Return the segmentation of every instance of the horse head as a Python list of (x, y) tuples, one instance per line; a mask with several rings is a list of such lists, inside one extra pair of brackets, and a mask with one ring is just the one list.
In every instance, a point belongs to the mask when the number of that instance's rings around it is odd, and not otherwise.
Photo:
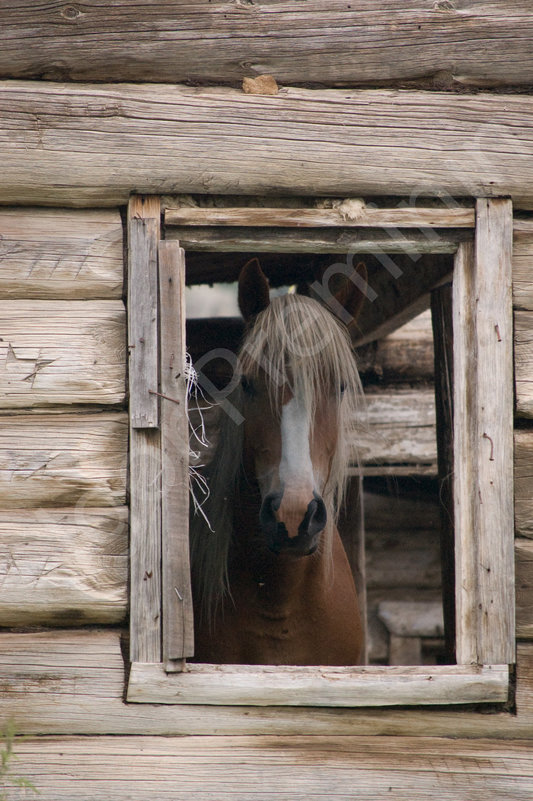
[[(344, 394), (357, 395), (359, 391), (358, 378), (347, 330), (325, 306), (310, 298), (299, 295), (286, 295), (270, 303), (267, 280), (255, 258), (242, 269), (239, 281), (239, 304), (248, 328), (240, 355), (244, 426), (243, 465), (245, 473), (257, 482), (261, 498), (259, 525), (271, 552), (299, 558), (316, 552), (338, 499), (340, 473), (345, 474), (345, 458), (339, 459), (339, 450), (345, 450), (341, 425), (341, 412)], [(334, 297), (333, 309), (342, 308), (344, 320), (355, 321), (364, 296), (361, 286), (366, 277), (365, 265), (357, 265), (358, 282), (345, 278)]]

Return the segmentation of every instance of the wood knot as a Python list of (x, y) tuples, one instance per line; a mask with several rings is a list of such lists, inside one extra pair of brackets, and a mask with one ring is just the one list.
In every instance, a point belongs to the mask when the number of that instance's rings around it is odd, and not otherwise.
[(73, 5), (66, 5), (61, 11), (61, 16), (70, 21), (75, 19), (79, 17), (82, 13), (80, 9)]

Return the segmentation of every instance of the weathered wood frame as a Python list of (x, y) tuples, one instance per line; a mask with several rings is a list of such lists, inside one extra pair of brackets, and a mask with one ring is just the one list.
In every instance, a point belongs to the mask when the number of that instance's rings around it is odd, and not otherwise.
[[(455, 252), (453, 303), (454, 350), (453, 355), (454, 395), (454, 512), (456, 536), (456, 578), (457, 664), (430, 669), (422, 667), (390, 668), (288, 668), (194, 665), (173, 673), (161, 658), (136, 658), (133, 651), (127, 701), (172, 704), (334, 706), (371, 706), (479, 703), (508, 701), (509, 665), (514, 664), (514, 602), (512, 450), (513, 444), (511, 260), (513, 221), (510, 199), (479, 199), (470, 221), (472, 237), (450, 227), (446, 232), (446, 252)], [(265, 208), (262, 220), (259, 211), (253, 214), (259, 233), (246, 228), (243, 251), (254, 241), (258, 250), (298, 250), (298, 216), (292, 208), (285, 218), (278, 208), (273, 215)], [(224, 211), (223, 224), (231, 229), (213, 233), (208, 225), (221, 225), (221, 210), (203, 210), (196, 218), (186, 211), (187, 224), (203, 226), (184, 238), (193, 239), (197, 247), (215, 251), (225, 239), (235, 247), (241, 229), (232, 233), (231, 226), (242, 226), (243, 210)], [(431, 247), (431, 237), (395, 235), (387, 230), (387, 242), (400, 250), (416, 253), (425, 238), (424, 252), (443, 252), (441, 243)], [(339, 226), (338, 212), (331, 209), (313, 235), (313, 246), (331, 252), (331, 236), (320, 227)], [(427, 227), (441, 229), (451, 224), (447, 209), (421, 220), (420, 231)], [(272, 225), (291, 228), (287, 236), (272, 239), (265, 229)], [(352, 250), (362, 250), (373, 237), (352, 240)], [(167, 217), (178, 224), (184, 219), (174, 210)], [(304, 227), (312, 216), (306, 212), (299, 223)], [(387, 213), (381, 215), (379, 225), (387, 225)], [(374, 242), (384, 241), (376, 230)], [(407, 225), (416, 227), (416, 214)], [(366, 219), (359, 224), (372, 226)]]

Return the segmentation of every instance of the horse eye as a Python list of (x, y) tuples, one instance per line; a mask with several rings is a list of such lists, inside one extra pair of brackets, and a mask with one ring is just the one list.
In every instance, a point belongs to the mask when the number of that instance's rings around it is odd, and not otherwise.
[(342, 396), (345, 392), (346, 387), (344, 382), (341, 382), (340, 385), (339, 390), (340, 388), (340, 395)]
[(244, 393), (250, 397), (254, 397), (257, 393), (254, 385), (252, 380), (248, 379), (244, 374), (241, 378), (241, 386)]

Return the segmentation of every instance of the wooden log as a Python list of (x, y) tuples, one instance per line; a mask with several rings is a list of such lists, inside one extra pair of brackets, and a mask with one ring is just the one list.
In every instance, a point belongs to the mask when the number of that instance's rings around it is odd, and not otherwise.
[[(18, 734), (129, 734), (147, 735), (220, 734), (348, 735), (355, 730), (364, 735), (386, 734), (393, 735), (464, 737), (525, 737), (533, 739), (533, 709), (522, 683), (532, 672), (531, 646), (519, 644), (517, 664), (519, 708), (518, 715), (496, 710), (490, 716), (474, 711), (451, 709), (340, 709), (279, 707), (234, 708), (230, 707), (145, 705), (124, 703), (124, 666), (121, 650), (121, 631), (85, 629), (18, 633), (0, 633), (0, 668), (2, 675), (0, 690), (0, 725), (4, 726), (10, 718), (15, 719)], [(69, 800), (72, 796), (72, 784), (69, 777)]]
[[(158, 397), (149, 393), (159, 391), (158, 348), (158, 306), (157, 261), (160, 236), (160, 203), (158, 197), (150, 198), (135, 195), (130, 198), (128, 210), (129, 249), (128, 262), (131, 271), (128, 282), (129, 343), (136, 346), (130, 350), (130, 391), (135, 397), (133, 416), (130, 414), (130, 660), (160, 661), (161, 657), (161, 432), (156, 426), (159, 421)], [(137, 354), (137, 343), (141, 347)], [(146, 336), (147, 342), (141, 341)]]
[(183, 669), (183, 659), (194, 656), (194, 625), (189, 553), (189, 431), (187, 411), (187, 391), (185, 337), (185, 263), (184, 252), (177, 242), (160, 242), (159, 247), (160, 363), (161, 409), (161, 447), (162, 469), (161, 483), (162, 589), (163, 631), (162, 652), (166, 669), (179, 670)]
[(251, 799), (291, 799), (314, 796), (337, 801), (348, 799), (408, 798), (415, 801), (431, 798), (437, 788), (441, 801), (498, 799), (502, 801), (529, 801), (533, 777), (529, 742), (489, 739), (486, 732), (480, 741), (410, 736), (370, 738), (352, 735), (345, 737), (222, 737), (217, 736), (170, 738), (151, 737), (47, 738), (29, 739), (15, 744), (16, 762), (13, 771), (28, 777), (48, 800), (71, 801), (73, 786), (80, 801), (127, 801), (148, 798), (205, 801), (234, 798)]
[(407, 8), (392, 1), (365, 0), (354, 6), (335, 0), (325, 5), (317, 0), (305, 4), (264, 2), (234, 7), (221, 1), (195, 4), (180, 2), (170, 6), (138, 1), (100, 4), (93, 2), (66, 8), (52, 4), (36, 5), (28, 1), (4, 4), (0, 19), (6, 42), (0, 61), (1, 76), (55, 80), (199, 82), (219, 83), (238, 82), (249, 76), (272, 74), (282, 83), (341, 85), (418, 82), (437, 88), (451, 88), (454, 84), (480, 86), (528, 85), (533, 83), (532, 27), (528, 4), (515, 0), (502, 9), (501, 3), (470, 0), (466, 3), (434, 6), (418, 0)]
[(380, 392), (366, 395), (366, 409), (362, 419), (357, 441), (352, 444), (358, 460), (364, 472), (379, 465), (426, 465), (436, 472), (437, 449), (436, 445), (434, 392), (424, 389), (415, 391)]
[(113, 300), (73, 301), (23, 300), (9, 300), (2, 303), (0, 314), (0, 409), (8, 409), (83, 404), (109, 405), (123, 403), (125, 398), (125, 314), (122, 302)]
[(415, 207), (378, 208), (360, 198), (344, 200), (331, 208), (297, 209), (292, 208), (242, 207), (205, 208), (186, 205), (176, 208), (166, 207), (165, 212), (165, 225), (170, 226), (224, 226), (292, 228), (367, 227), (392, 229), (399, 228), (473, 228), (475, 224), (475, 213), (473, 208)]
[[(516, 208), (533, 204), (533, 99), (525, 95), (448, 95), (443, 93), (413, 92), (284, 89), (278, 95), (266, 97), (229, 90), (139, 85), (115, 86), (12, 81), (1, 84), (3, 170), (0, 176), (0, 195), (4, 203), (91, 206), (116, 206), (126, 202), (133, 187), (144, 193), (351, 195), (454, 196), (512, 195)], [(30, 129), (28, 118), (36, 122)]]
[(121, 298), (123, 283), (123, 236), (121, 219), (118, 211), (94, 210), (5, 208), (0, 210), (0, 256), (2, 267), (0, 274), (0, 291), (3, 298), (76, 299)]
[(430, 312), (426, 311), (419, 315), (387, 336), (357, 350), (358, 370), (364, 382), (379, 380), (389, 382), (431, 381), (434, 377), (434, 364), (433, 341)]
[(508, 666), (479, 667), (475, 666), (434, 666), (430, 668), (350, 667), (313, 667), (225, 665), (189, 665), (185, 673), (167, 674), (162, 665), (133, 663), (129, 677), (127, 701), (140, 703), (189, 704), (201, 703), (217, 705), (257, 706), (325, 706), (332, 707), (440, 704), (457, 704), (481, 701), (486, 702), (503, 702), (507, 700), (508, 686)]
[(533, 429), (519, 429), (515, 430), (514, 473), (515, 507), (515, 528), (517, 536), (533, 537)]
[(98, 414), (54, 414), (16, 415), (0, 417), (0, 509), (54, 506), (75, 506), (83, 508), (90, 506), (113, 506), (126, 504), (126, 487), (128, 428), (127, 416), (122, 413), (100, 413)]
[(110, 624), (123, 621), (127, 611), (128, 527), (128, 508), (99, 509), (81, 508), (0, 511), (0, 626), (77, 626), (87, 624)]
[(424, 253), (453, 254), (457, 249), (458, 243), (469, 238), (471, 233), (462, 229), (439, 229), (431, 232), (435, 236), (428, 236), (427, 231), (408, 228), (402, 229), (392, 227), (383, 231), (378, 228), (351, 229), (347, 228), (269, 228), (172, 226), (168, 228), (167, 238), (178, 240), (187, 251), (246, 253), (250, 252), (281, 253), (297, 252), (301, 253), (354, 254), (368, 253), (401, 254), (420, 254)]
[(518, 236), (515, 230), (513, 245), (513, 305), (515, 309), (528, 310), (533, 310), (533, 280), (532, 276), (533, 266), (533, 232)]
[(438, 589), (441, 585), (441, 571), (439, 545), (439, 533), (437, 528), (431, 529), (429, 523), (425, 529), (417, 528), (413, 530), (409, 527), (393, 527), (382, 530), (377, 530), (368, 526), (366, 530), (366, 578), (368, 590), (384, 589), (389, 590), (403, 588), (415, 588), (419, 590)]
[(516, 629), (517, 637), (532, 640), (533, 636), (533, 541), (519, 538), (515, 541), (516, 596), (516, 614), (517, 618)]
[(529, 418), (533, 417), (533, 311), (516, 311), (514, 317), (514, 338), (515, 342), (514, 355), (516, 403), (516, 412), (518, 416)]

